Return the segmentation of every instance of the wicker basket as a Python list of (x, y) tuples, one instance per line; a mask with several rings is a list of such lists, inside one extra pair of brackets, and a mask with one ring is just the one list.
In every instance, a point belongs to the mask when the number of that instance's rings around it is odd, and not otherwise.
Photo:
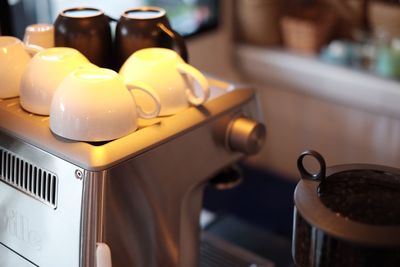
[(313, 7), (302, 10), (295, 15), (285, 16), (281, 19), (282, 34), (285, 47), (296, 52), (311, 54), (318, 53), (321, 47), (328, 42), (334, 27), (336, 19), (335, 13), (325, 9), (317, 7)]
[(378, 36), (383, 35), (389, 39), (398, 38), (400, 37), (400, 5), (398, 4), (379, 2), (371, 2), (369, 9), (369, 19), (373, 33)]
[(281, 0), (236, 0), (236, 19), (237, 33), (238, 40), (248, 43), (264, 46), (274, 46), (281, 45), (281, 40), (279, 22), (283, 9), (283, 4)]

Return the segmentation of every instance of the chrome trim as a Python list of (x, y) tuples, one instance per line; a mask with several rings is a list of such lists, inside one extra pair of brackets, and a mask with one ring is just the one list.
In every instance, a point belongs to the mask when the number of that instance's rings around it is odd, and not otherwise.
[(99, 184), (101, 185), (102, 178), (107, 172), (92, 172), (83, 170), (83, 194), (82, 205), (81, 236), (80, 245), (81, 249), (80, 266), (85, 267), (92, 267), (96, 266), (96, 260), (95, 256), (96, 248), (96, 243), (98, 239), (97, 235), (98, 223), (98, 206)]

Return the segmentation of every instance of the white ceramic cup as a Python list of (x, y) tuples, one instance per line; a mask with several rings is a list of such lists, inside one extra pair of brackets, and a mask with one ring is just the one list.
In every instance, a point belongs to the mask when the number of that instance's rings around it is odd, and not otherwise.
[(50, 105), (54, 92), (63, 79), (71, 72), (77, 68), (86, 67), (95, 67), (95, 65), (91, 64), (88, 59), (77, 50), (72, 48), (60, 47), (46, 49), (36, 54), (29, 63), (22, 76), (20, 91), (20, 102), (22, 107), (26, 110), (33, 113), (43, 115), (50, 115)]
[[(202, 73), (195, 68), (188, 64), (173, 50), (164, 48), (147, 48), (136, 51), (124, 63), (119, 72), (124, 78), (127, 83), (134, 83), (139, 81), (146, 84), (155, 90), (159, 96), (161, 104), (160, 116), (172, 115), (187, 108), (191, 105), (197, 106), (203, 104), (208, 98), (210, 93), (208, 82)], [(134, 94), (138, 103), (145, 103), (145, 96), (140, 92), (135, 92)]]
[(0, 79), (1, 83), (0, 90), (0, 98), (8, 98), (15, 97), (19, 95), (20, 83), (22, 75), (27, 65), (31, 59), (30, 53), (36, 53), (39, 49), (25, 46), (22, 41), (14, 37), (10, 36), (0, 36)]
[[(138, 118), (153, 118), (159, 115), (160, 107), (160, 102), (156, 93), (147, 88), (143, 88), (137, 85), (126, 85), (122, 77), (113, 70), (100, 68), (84, 68), (73, 71), (60, 84), (55, 93), (51, 104), (50, 119), (50, 128), (52, 132), (64, 138), (81, 141), (88, 141), (92, 142), (113, 140), (128, 134), (136, 130), (138, 126)], [(145, 92), (152, 103), (154, 108), (149, 111), (145, 111), (141, 107), (136, 105), (134, 98), (130, 91), (138, 91)]]
[(54, 26), (50, 24), (33, 24), (26, 27), (23, 41), (27, 46), (34, 45), (39, 46), (43, 48), (49, 48), (54, 47)]

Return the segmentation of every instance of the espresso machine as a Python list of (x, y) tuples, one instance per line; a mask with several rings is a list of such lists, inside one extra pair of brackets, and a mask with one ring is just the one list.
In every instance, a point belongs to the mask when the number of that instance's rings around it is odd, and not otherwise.
[(175, 115), (143, 122), (140, 129), (126, 136), (109, 142), (93, 143), (72, 141), (54, 135), (49, 129), (49, 117), (31, 114), (21, 109), (18, 98), (0, 100), (0, 259), (2, 267), (72, 267), (76, 266), (85, 267), (144, 267), (194, 267), (199, 265), (199, 248), (200, 240), (199, 217), (202, 206), (203, 190), (209, 180), (221, 171), (249, 154), (257, 153), (266, 137), (254, 90), (209, 77), (211, 98), (201, 107), (192, 107)]

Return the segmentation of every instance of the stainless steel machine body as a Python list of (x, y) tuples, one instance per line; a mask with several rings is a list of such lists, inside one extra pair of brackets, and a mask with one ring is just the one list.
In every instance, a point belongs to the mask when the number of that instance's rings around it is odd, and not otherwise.
[[(262, 126), (254, 90), (236, 87), (222, 81), (209, 78), (213, 97), (201, 107), (192, 107), (173, 116), (153, 120), (150, 125), (119, 139), (103, 143), (76, 142), (58, 137), (52, 134), (48, 126), (48, 117), (32, 115), (20, 109), (18, 98), (0, 101), (0, 265), (4, 267), (26, 267), (30, 266), (51, 267), (83, 267), (106, 266), (110, 255), (113, 267), (138, 266), (154, 267), (158, 266), (185, 267), (198, 265), (199, 239), (199, 216), (202, 204), (203, 190), (208, 180), (225, 167), (241, 159), (246, 153), (255, 151), (262, 143), (264, 131)], [(102, 252), (99, 248), (110, 248), (111, 254)]]

